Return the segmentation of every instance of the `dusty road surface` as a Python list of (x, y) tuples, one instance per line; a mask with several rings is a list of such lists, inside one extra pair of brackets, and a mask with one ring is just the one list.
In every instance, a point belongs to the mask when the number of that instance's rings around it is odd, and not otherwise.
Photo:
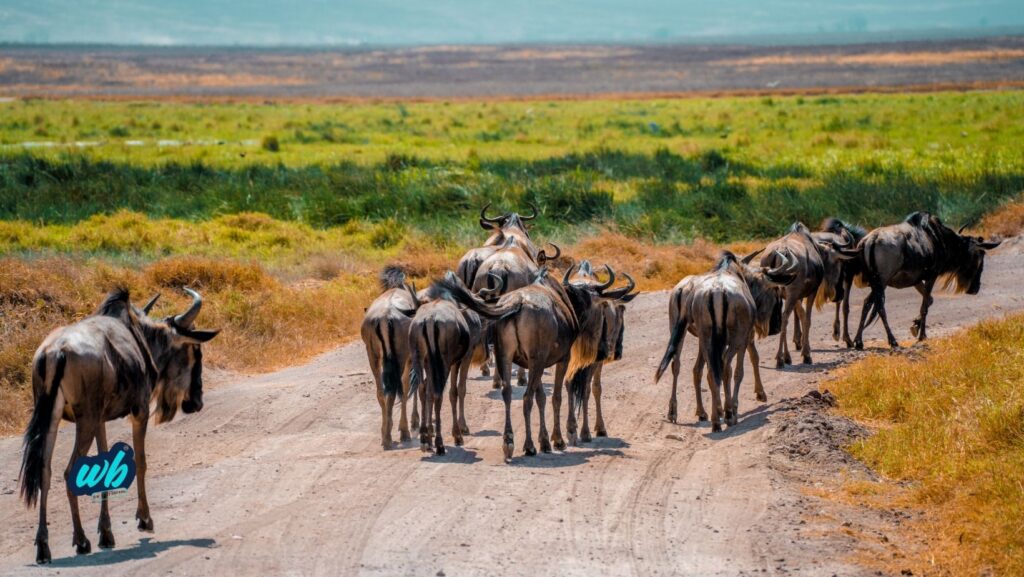
[[(151, 430), (149, 492), (156, 532), (140, 535), (134, 525), (135, 495), (115, 501), (112, 510), (117, 549), (75, 557), (63, 482), (55, 478), (50, 506), (51, 569), (33, 566), (36, 511), (27, 511), (16, 497), (20, 438), (0, 439), (0, 574), (5, 575), (305, 575), (671, 575), (858, 575), (866, 572), (851, 561), (853, 541), (821, 502), (804, 494), (804, 484), (777, 467), (780, 457), (770, 449), (785, 411), (783, 399), (803, 396), (827, 370), (856, 357), (831, 341), (830, 313), (817, 313), (812, 338), (816, 366), (774, 370), (775, 339), (760, 344), (768, 404), (755, 402), (750, 371), (741, 393), (741, 424), (718, 435), (695, 423), (688, 375), (695, 345), (686, 341), (679, 425), (665, 421), (669, 384), (652, 385), (652, 372), (667, 338), (666, 292), (641, 295), (629, 308), (624, 360), (607, 367), (605, 412), (610, 437), (561, 452), (533, 457), (522, 457), (522, 404), (515, 403), (517, 454), (512, 465), (503, 464), (500, 445), (503, 406), (486, 379), (471, 379), (467, 413), (472, 432), (464, 448), (451, 448), (445, 457), (426, 456), (413, 444), (385, 453), (379, 447), (379, 413), (361, 343), (353, 344), (321, 356), (309, 364), (262, 376), (233, 378), (208, 392), (204, 411)], [(986, 317), (1024, 308), (1018, 272), (1024, 261), (1019, 244), (995, 251), (988, 260), (980, 296), (939, 295), (929, 317), (933, 337)], [(909, 325), (920, 303), (914, 291), (890, 291), (889, 311), (900, 339), (909, 339)], [(82, 499), (83, 519), (95, 550), (98, 505)], [(55, 458), (59, 470), (70, 452), (71, 429), (62, 429)], [(869, 354), (883, 353), (880, 325), (869, 331)], [(111, 442), (130, 439), (129, 429), (121, 422), (110, 425)]]

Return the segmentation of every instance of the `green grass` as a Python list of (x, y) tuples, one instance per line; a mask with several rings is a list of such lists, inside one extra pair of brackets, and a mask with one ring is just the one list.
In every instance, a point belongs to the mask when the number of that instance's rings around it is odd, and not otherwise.
[[(32, 100), (0, 103), (0, 219), (47, 223), (72, 223), (125, 208), (155, 217), (203, 220), (238, 212), (258, 212), (324, 229), (358, 221), (389, 221), (436, 236), (467, 242), (476, 236), (473, 214), (487, 200), (502, 208), (518, 208), (533, 200), (542, 207), (541, 232), (573, 238), (608, 224), (631, 237), (657, 241), (679, 241), (702, 237), (718, 241), (771, 237), (797, 219), (812, 223), (832, 214), (869, 226), (895, 221), (916, 209), (935, 211), (953, 224), (972, 222), (1024, 189), (1024, 126), (1016, 120), (1024, 101), (1019, 91), (906, 95), (697, 99), (690, 100), (376, 104), (367, 105), (118, 103)], [(63, 142), (69, 146), (25, 149), (18, 144), (27, 141)], [(102, 141), (102, 145), (78, 148), (74, 141)], [(180, 145), (158, 146), (160, 140), (176, 140)]]
[(1024, 340), (1024, 315), (1019, 314), (999, 320), (986, 321), (958, 334), (932, 343), (921, 359), (902, 356), (871, 357), (845, 370), (838, 379), (823, 385), (835, 393), (842, 413), (878, 426), (877, 433), (853, 445), (853, 453), (890, 479), (908, 482), (907, 489), (887, 488), (898, 495), (908, 490), (913, 503), (928, 509), (924, 521), (907, 528), (916, 538), (928, 541), (913, 569), (915, 574), (934, 574), (936, 562), (942, 574), (967, 575), (1024, 575)]

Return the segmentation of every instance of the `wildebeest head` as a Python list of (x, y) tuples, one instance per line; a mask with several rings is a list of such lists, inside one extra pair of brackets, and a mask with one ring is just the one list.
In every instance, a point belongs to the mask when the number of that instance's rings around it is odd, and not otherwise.
[(960, 253), (957, 257), (956, 269), (947, 276), (945, 284), (947, 288), (955, 282), (956, 292), (965, 292), (970, 295), (976, 295), (980, 290), (980, 285), (986, 251), (998, 247), (1002, 241), (986, 241), (983, 237), (966, 235), (962, 234), (966, 225), (956, 233), (959, 243)]
[(537, 207), (531, 203), (530, 206), (533, 212), (531, 216), (522, 216), (515, 212), (505, 213), (496, 217), (487, 217), (486, 212), (490, 206), (490, 202), (481, 209), (479, 221), (482, 228), (493, 232), (492, 237), (487, 241), (486, 245), (499, 244), (506, 236), (515, 236), (524, 241), (530, 239), (526, 223), (535, 219), (538, 215)]
[(153, 297), (140, 311), (139, 318), (158, 372), (156, 385), (157, 413), (157, 423), (171, 420), (179, 407), (187, 414), (200, 411), (203, 407), (202, 355), (201, 345), (216, 337), (220, 330), (200, 330), (195, 328), (195, 321), (201, 310), (203, 301), (201, 295), (192, 289), (184, 288), (185, 292), (192, 298), (192, 305), (183, 313), (169, 316), (160, 321), (149, 318), (148, 314), (159, 296)]
[(782, 311), (785, 298), (783, 288), (794, 281), (797, 275), (796, 270), (798, 263), (782, 253), (778, 253), (780, 264), (772, 268), (760, 266), (753, 266), (749, 263), (765, 249), (760, 249), (742, 258), (740, 262), (747, 285), (755, 302), (756, 313), (755, 330), (759, 338), (778, 334), (782, 327)]

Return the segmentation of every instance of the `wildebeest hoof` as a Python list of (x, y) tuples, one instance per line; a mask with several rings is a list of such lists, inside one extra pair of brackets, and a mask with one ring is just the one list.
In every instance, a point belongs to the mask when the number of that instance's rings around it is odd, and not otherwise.
[(145, 518), (137, 516), (138, 521), (137, 528), (139, 531), (148, 532), (154, 532), (154, 524), (152, 518), (146, 516)]
[(589, 429), (583, 429), (580, 435), (580, 441), (583, 442), (588, 443), (592, 441), (592, 437)]
[(763, 390), (761, 391), (757, 391), (756, 394), (756, 400), (760, 402), (767, 402), (767, 398), (766, 394)]
[(404, 443), (407, 442), (411, 441), (411, 436), (409, 431), (401, 431), (400, 436), (400, 441)]
[(551, 443), (548, 438), (542, 437), (540, 440), (540, 448), (541, 452), (546, 453), (552, 453), (552, 447)]
[(504, 444), (503, 448), (504, 458), (506, 463), (511, 463), (514, 450), (514, 444), (510, 441)]
[(563, 452), (566, 448), (566, 443), (562, 438), (558, 437), (556, 438), (552, 438), (552, 443), (555, 449)]
[(784, 360), (785, 364), (793, 365), (791, 355), (787, 352), (784, 356)]
[(495, 382), (496, 383), (492, 383), (492, 389), (497, 390), (501, 388), (501, 386), (500, 384)]
[(898, 341), (894, 340), (890, 340), (889, 343), (890, 347), (894, 350), (900, 349), (901, 347)]
[(435, 451), (438, 456), (441, 456), (445, 455), (446, 451), (443, 442), (438, 442), (435, 447)]
[(708, 421), (708, 417), (706, 412), (700, 412), (696, 413), (696, 415), (698, 422), (704, 422)]
[(36, 564), (47, 564), (51, 562), (52, 558), (48, 543), (43, 542), (41, 543), (37, 543), (37, 547)]
[(524, 454), (528, 456), (534, 456), (538, 453), (536, 449), (532, 442), (524, 445)]
[(91, 543), (87, 538), (83, 538), (81, 542), (75, 543), (76, 553), (77, 555), (89, 554), (91, 551)]
[(98, 547), (101, 549), (111, 549), (115, 547), (115, 540), (113, 535), (110, 529), (109, 529), (99, 531), (99, 536)]
[(806, 355), (804, 356), (803, 357), (803, 363), (806, 364), (813, 364), (811, 357), (812, 356)]
[(464, 442), (464, 440), (462, 436), (457, 434), (453, 434), (454, 442), (456, 446), (463, 446)]
[(919, 319), (915, 319), (912, 323), (911, 327), (910, 328), (911, 334), (916, 337), (918, 335), (920, 328), (920, 321)]
[(491, 373), (488, 365), (484, 365), (480, 367), (481, 376), (490, 376)]
[(776, 358), (776, 368), (778, 369), (782, 369), (785, 367), (785, 363), (784, 359), (780, 358)]
[(848, 337), (844, 337), (844, 341), (847, 348), (854, 348), (854, 342), (850, 339)]
[(607, 431), (603, 428), (599, 428), (598, 430), (597, 428), (595, 435), (598, 437), (607, 437), (608, 435)]
[(467, 425), (463, 424), (460, 427), (460, 432), (464, 435), (469, 435), (470, 431)]
[(854, 342), (854, 348), (857, 350), (863, 350), (864, 346), (863, 341), (859, 340), (858, 340)]
[(722, 428), (720, 423), (717, 420), (712, 423), (712, 432), (721, 432)]
[(840, 325), (837, 321), (833, 326), (833, 340), (838, 342), (841, 338), (841, 329)]

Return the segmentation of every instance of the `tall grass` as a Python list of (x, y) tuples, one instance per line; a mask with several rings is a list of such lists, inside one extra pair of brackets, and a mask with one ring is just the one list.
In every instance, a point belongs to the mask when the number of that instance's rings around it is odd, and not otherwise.
[(841, 412), (875, 425), (878, 432), (853, 446), (853, 453), (890, 479), (912, 482), (909, 491), (914, 502), (927, 508), (925, 520), (909, 528), (917, 537), (925, 537), (929, 545), (910, 561), (915, 575), (932, 574), (937, 569), (952, 575), (1024, 575), (1024, 341), (1024, 314), (997, 320), (986, 321), (950, 337), (934, 341), (920, 358), (896, 357), (871, 357), (844, 370), (839, 378), (824, 385), (836, 394)]

